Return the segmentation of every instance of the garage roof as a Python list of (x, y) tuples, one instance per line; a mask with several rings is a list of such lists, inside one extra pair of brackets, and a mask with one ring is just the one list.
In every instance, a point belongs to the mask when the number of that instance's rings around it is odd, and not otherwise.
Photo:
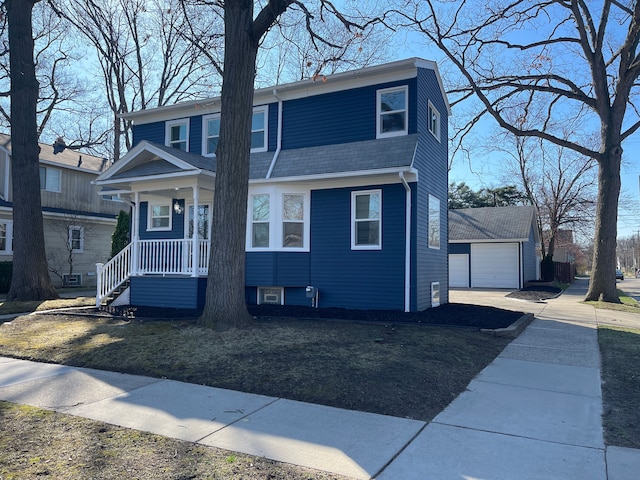
[(527, 241), (533, 227), (535, 242), (539, 241), (535, 221), (535, 211), (534, 206), (521, 206), (491, 207), (450, 210), (448, 217), (449, 221), (448, 225), (449, 243), (463, 243), (483, 241)]

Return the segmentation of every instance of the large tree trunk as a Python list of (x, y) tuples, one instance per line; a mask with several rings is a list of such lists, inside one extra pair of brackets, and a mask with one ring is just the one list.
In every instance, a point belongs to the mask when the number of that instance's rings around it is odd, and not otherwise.
[(599, 162), (598, 183), (598, 194), (596, 212), (596, 220), (592, 271), (589, 288), (585, 300), (590, 301), (600, 300), (605, 302), (620, 303), (616, 287), (615, 271), (616, 267), (616, 248), (618, 203), (621, 184), (620, 173), (622, 150), (617, 141), (614, 146), (606, 149), (606, 158)]
[(216, 155), (216, 174), (209, 270), (205, 307), (199, 322), (203, 325), (216, 328), (245, 327), (253, 321), (246, 308), (245, 289), (245, 248), (251, 131), (255, 69), (258, 44), (252, 34), (253, 4), (252, 0), (226, 1), (224, 10), (225, 26), (225, 46), (223, 82), (221, 98), (221, 121), (220, 138)]
[(39, 90), (33, 57), (34, 45), (32, 34), (32, 9), (37, 0), (8, 0), (6, 3), (9, 38), (11, 93), (10, 105), (11, 111), (12, 173), (14, 239), (13, 246), (13, 274), (10, 289), (7, 296), (8, 300), (39, 300), (57, 298), (57, 294), (52, 284), (48, 270), (45, 249), (39, 178), (39, 150), (36, 120), (36, 106)]

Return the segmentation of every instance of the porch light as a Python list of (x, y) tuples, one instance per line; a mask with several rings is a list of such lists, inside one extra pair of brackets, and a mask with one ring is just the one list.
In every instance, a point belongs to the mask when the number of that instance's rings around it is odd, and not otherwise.
[(178, 200), (174, 200), (173, 207), (175, 213), (179, 215), (181, 215), (182, 214), (184, 210), (182, 206)]

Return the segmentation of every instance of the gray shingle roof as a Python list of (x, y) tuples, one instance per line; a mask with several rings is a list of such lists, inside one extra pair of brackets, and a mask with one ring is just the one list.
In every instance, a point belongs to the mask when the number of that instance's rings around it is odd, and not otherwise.
[(449, 242), (500, 240), (528, 240), (533, 223), (535, 211), (533, 206), (509, 206), (505, 207), (490, 207), (449, 210), (448, 221)]

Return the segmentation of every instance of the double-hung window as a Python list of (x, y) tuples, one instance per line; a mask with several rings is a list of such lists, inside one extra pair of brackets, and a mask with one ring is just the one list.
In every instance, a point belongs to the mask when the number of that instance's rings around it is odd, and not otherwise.
[(377, 138), (405, 135), (408, 133), (408, 111), (407, 107), (408, 97), (408, 88), (404, 85), (403, 87), (380, 90), (377, 93)]
[(165, 145), (184, 151), (188, 151), (189, 125), (189, 120), (186, 119), (166, 122)]
[(61, 170), (53, 167), (39, 165), (40, 184), (40, 188), (43, 190), (53, 192), (61, 192)]
[[(254, 109), (252, 117), (251, 146), (251, 152), (257, 152), (267, 151), (268, 144), (267, 131), (267, 119), (268, 107), (259, 107)], [(218, 145), (220, 133), (220, 125), (221, 119), (220, 114), (214, 114), (203, 117), (203, 140), (202, 151), (204, 156), (214, 156)]]
[(12, 226), (12, 222), (0, 222), (0, 254), (8, 254), (12, 252), (13, 231)]
[(428, 244), (429, 248), (440, 249), (440, 244), (441, 231), (440, 222), (440, 200), (429, 194), (428, 201)]
[(428, 123), (429, 121), (428, 127), (431, 134), (440, 142), (440, 114), (438, 110), (434, 106), (430, 101), (428, 107)]
[(351, 243), (352, 249), (382, 249), (382, 194), (381, 190), (372, 190), (370, 191), (361, 191), (352, 193), (352, 222)]
[(252, 218), (251, 227), (251, 248), (269, 248), (270, 244), (270, 195), (266, 194), (256, 194), (251, 197)]
[(148, 226), (148, 230), (171, 230), (171, 208), (170, 204), (150, 204), (149, 207)]
[(283, 239), (282, 246), (285, 248), (302, 248), (304, 245), (304, 196), (300, 194), (283, 194), (283, 201), (282, 215), (283, 225)]
[(68, 231), (68, 243), (70, 251), (76, 253), (82, 253), (84, 248), (84, 228), (80, 226), (69, 226)]

